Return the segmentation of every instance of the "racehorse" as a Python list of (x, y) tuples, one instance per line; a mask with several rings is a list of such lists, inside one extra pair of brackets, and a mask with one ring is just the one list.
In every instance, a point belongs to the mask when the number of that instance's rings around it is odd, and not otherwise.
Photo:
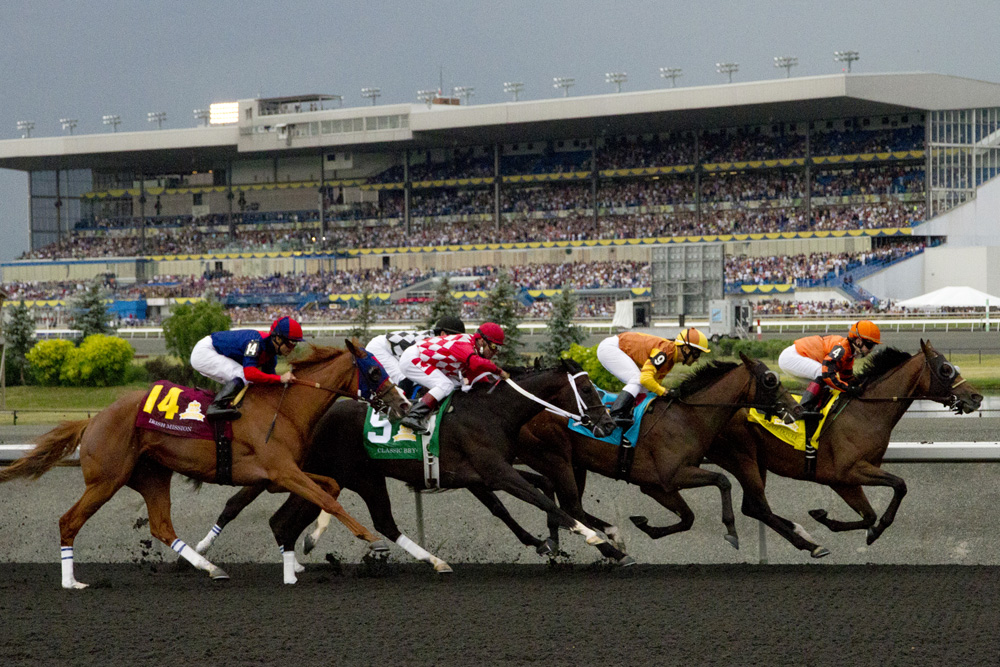
[[(542, 509), (559, 525), (583, 536), (604, 555), (623, 566), (634, 564), (634, 560), (604, 540), (602, 536), (566, 514), (511, 465), (517, 438), (522, 426), (546, 408), (566, 414), (566, 406), (603, 437), (613, 432), (614, 423), (585, 372), (573, 360), (563, 360), (559, 368), (526, 371), (514, 380), (501, 381), (490, 390), (478, 386), (468, 393), (454, 393), (449, 413), (440, 426), (440, 486), (446, 488), (470, 488), (484, 503), (479, 490), (501, 490)], [(422, 461), (368, 459), (362, 440), (366, 412), (353, 404), (334, 405), (317, 427), (307, 470), (335, 475), (345, 487), (356, 491), (365, 500), (377, 530), (419, 560), (431, 563), (439, 573), (452, 571), (445, 562), (414, 543), (396, 527), (385, 483), (386, 476), (403, 480), (421, 489), (426, 485)], [(320, 512), (314, 504), (291, 496), (271, 519), (271, 527), (284, 552), (293, 554), (296, 538)], [(292, 559), (286, 561), (285, 580), (295, 582), (289, 575)]]
[[(634, 524), (653, 539), (689, 530), (695, 515), (680, 495), (678, 490), (714, 485), (719, 489), (722, 501), (722, 519), (726, 529), (725, 539), (736, 549), (739, 545), (732, 504), (730, 482), (724, 474), (704, 469), (700, 465), (715, 435), (741, 407), (751, 404), (767, 411), (787, 415), (798, 405), (764, 363), (741, 355), (741, 363), (717, 361), (704, 365), (687, 377), (677, 388), (674, 395), (664, 395), (651, 401), (642, 419), (632, 455), (632, 465), (623, 464), (624, 446), (601, 441), (569, 429), (566, 419), (552, 414), (540, 414), (523, 428), (516, 450), (519, 459), (551, 480), (562, 508), (572, 516), (616, 539), (619, 529), (583, 511), (581, 500), (587, 470), (638, 485), (641, 490), (679, 517), (679, 521), (669, 526), (654, 527), (642, 516), (630, 517)], [(550, 539), (557, 540), (557, 532), (550, 530)]]
[[(63, 423), (40, 438), (33, 450), (7, 468), (0, 469), (0, 483), (16, 478), (41, 476), (79, 446), (79, 456), (86, 487), (81, 499), (61, 517), (62, 587), (78, 589), (87, 587), (73, 576), (73, 542), (84, 523), (123, 486), (128, 485), (145, 497), (151, 534), (214, 579), (228, 579), (228, 575), (177, 538), (170, 516), (170, 480), (174, 471), (198, 481), (217, 483), (216, 445), (213, 441), (187, 438), (135, 427), (147, 391), (128, 393), (90, 419)], [(290, 362), (297, 381), (290, 385), (256, 385), (248, 392), (242, 407), (243, 417), (233, 423), (231, 482), (235, 485), (249, 485), (265, 479), (272, 487), (298, 494), (333, 514), (358, 537), (374, 545), (378, 538), (346, 512), (337, 500), (341, 487), (329, 477), (303, 473), (298, 464), (304, 453), (312, 427), (338, 395), (354, 396), (360, 392), (399, 419), (406, 411), (406, 403), (375, 359), (349, 340), (346, 349), (314, 347), (304, 357)]]
[[(960, 414), (973, 412), (979, 408), (982, 397), (930, 343), (921, 340), (921, 353), (913, 355), (889, 347), (872, 355), (863, 371), (856, 376), (864, 392), (857, 398), (848, 398), (833, 408), (820, 434), (814, 479), (805, 473), (805, 452), (790, 447), (756, 423), (749, 422), (745, 410), (738, 413), (716, 437), (708, 453), (708, 458), (735, 476), (743, 488), (743, 513), (766, 524), (799, 549), (809, 551), (813, 558), (825, 557), (830, 551), (816, 543), (801, 526), (772, 512), (765, 496), (766, 472), (770, 471), (781, 476), (812, 481), (828, 486), (862, 517), (858, 521), (840, 521), (830, 518), (824, 509), (811, 510), (808, 514), (834, 532), (867, 529), (867, 544), (872, 544), (892, 523), (907, 489), (903, 479), (881, 469), (892, 429), (915, 399), (926, 399), (941, 403)], [(862, 486), (887, 486), (892, 488), (893, 496), (881, 518), (877, 516), (863, 490)]]

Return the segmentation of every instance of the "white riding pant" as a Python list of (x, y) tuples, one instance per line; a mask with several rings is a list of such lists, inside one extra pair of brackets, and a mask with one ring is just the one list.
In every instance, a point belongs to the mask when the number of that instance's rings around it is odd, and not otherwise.
[(197, 343), (192, 351), (190, 361), (193, 368), (206, 377), (224, 383), (237, 378), (245, 382), (243, 366), (237, 362), (219, 353), (214, 347), (210, 336), (206, 336)]
[(416, 383), (428, 388), (428, 393), (439, 402), (443, 400), (457, 388), (461, 386), (460, 382), (454, 380), (439, 369), (433, 367), (430, 373), (426, 373), (426, 367), (419, 360), (419, 345), (414, 345), (406, 349), (401, 356), (399, 364), (405, 377)]
[(406, 377), (401, 368), (399, 360), (394, 356), (389, 343), (385, 335), (380, 335), (372, 339), (368, 344), (365, 349), (374, 356), (381, 364), (392, 382), (397, 385)]
[(626, 385), (622, 389), (636, 398), (643, 388), (640, 382), (640, 368), (630, 356), (620, 349), (618, 336), (611, 336), (601, 341), (597, 348), (597, 357), (600, 363), (619, 380)]
[(779, 368), (788, 374), (801, 379), (811, 380), (815, 380), (822, 375), (823, 364), (812, 359), (801, 355), (797, 350), (793, 344), (783, 350), (780, 355), (778, 360)]

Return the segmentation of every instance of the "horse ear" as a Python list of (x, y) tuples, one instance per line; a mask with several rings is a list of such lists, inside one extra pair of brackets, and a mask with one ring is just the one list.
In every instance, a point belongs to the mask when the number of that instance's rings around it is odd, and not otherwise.
[(741, 351), (739, 353), (741, 360), (744, 364), (745, 365), (749, 367), (753, 364), (753, 360), (752, 360), (745, 354)]
[(356, 339), (345, 339), (345, 343), (347, 348), (353, 355), (357, 357), (361, 356), (356, 343)]
[(534, 361), (534, 365), (533, 365), (535, 370), (540, 370), (541, 368), (541, 357), (535, 357)]
[(926, 357), (930, 356), (930, 350), (932, 349), (930, 343), (921, 338), (920, 343), (922, 351)]

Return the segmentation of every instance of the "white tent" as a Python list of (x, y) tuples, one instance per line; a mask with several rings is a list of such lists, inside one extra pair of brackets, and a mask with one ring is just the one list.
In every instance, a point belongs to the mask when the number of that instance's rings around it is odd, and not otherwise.
[(988, 302), (991, 307), (1000, 307), (1000, 297), (994, 296), (966, 286), (948, 286), (917, 297), (898, 302), (894, 305), (914, 309), (926, 309), (946, 307), (954, 307), (963, 308), (974, 307), (985, 308)]

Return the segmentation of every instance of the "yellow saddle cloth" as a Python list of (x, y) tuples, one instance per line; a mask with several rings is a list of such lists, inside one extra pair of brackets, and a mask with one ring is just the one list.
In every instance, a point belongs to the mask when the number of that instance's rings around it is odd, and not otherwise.
[[(777, 415), (768, 420), (763, 413), (751, 407), (748, 414), (748, 421), (759, 424), (782, 441), (801, 451), (805, 451), (805, 428), (803, 420), (798, 420), (791, 424), (786, 424)], [(840, 396), (841, 392), (831, 389), (831, 396), (821, 410), (822, 417), (812, 437), (813, 446), (817, 447), (819, 438), (831, 408)], [(796, 400), (800, 400), (801, 396), (792, 394)]]

